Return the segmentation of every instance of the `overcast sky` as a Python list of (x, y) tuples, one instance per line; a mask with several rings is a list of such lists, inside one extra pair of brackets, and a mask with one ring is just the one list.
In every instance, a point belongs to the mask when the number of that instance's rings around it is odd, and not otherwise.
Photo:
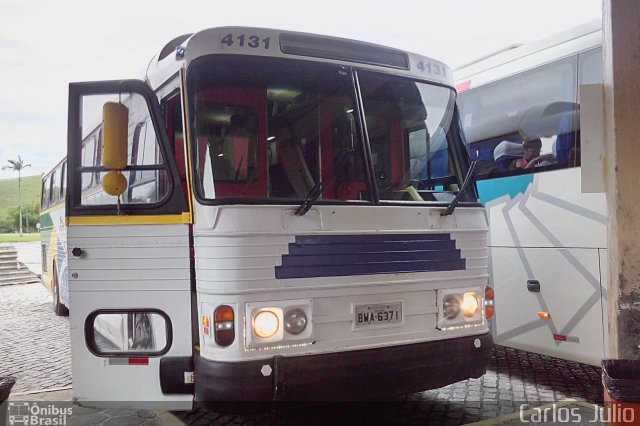
[[(285, 29), (359, 39), (415, 52), (442, 60), (453, 68), (512, 44), (532, 41), (601, 16), (601, 0), (370, 0), (366, 1), (330, 0), (216, 0), (200, 1), (192, 0), (164, 1), (113, 0), (98, 2), (87, 0), (0, 0), (0, 58), (1, 63), (0, 118), (0, 167), (19, 156), (33, 166), (24, 170), (23, 175), (40, 174), (49, 170), (66, 154), (67, 104), (67, 87), (69, 82), (138, 77), (142, 69), (166, 42), (178, 35), (216, 26), (242, 25)], [(0, 179), (17, 177), (15, 172), (0, 171)]]

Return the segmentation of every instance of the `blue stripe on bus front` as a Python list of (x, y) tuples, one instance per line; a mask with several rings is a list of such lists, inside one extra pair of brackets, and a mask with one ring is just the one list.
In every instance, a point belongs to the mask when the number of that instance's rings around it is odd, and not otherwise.
[(377, 234), (373, 235), (313, 235), (297, 236), (295, 243), (289, 244), (289, 253), (282, 256), (282, 265), (274, 267), (276, 278), (283, 279), (378, 274), (459, 270), (465, 270), (466, 263), (449, 234)]
[(338, 243), (373, 242), (411, 241), (422, 241), (445, 240), (450, 240), (450, 235), (445, 233), (437, 233), (432, 234), (385, 234), (363, 235), (308, 235), (296, 236), (295, 242), (298, 244), (315, 244)]
[(454, 250), (427, 250), (405, 251), (375, 252), (368, 252), (352, 254), (291, 255), (285, 255), (282, 259), (282, 266), (306, 266), (329, 265), (337, 265), (367, 263), (398, 261), (406, 261), (461, 260), (460, 250)]
[(289, 253), (292, 255), (317, 254), (338, 254), (365, 253), (380, 252), (403, 251), (454, 250), (455, 248), (455, 241), (450, 240), (446, 241), (418, 241), (396, 242), (354, 243), (316, 244), (301, 244), (295, 243), (289, 244)]

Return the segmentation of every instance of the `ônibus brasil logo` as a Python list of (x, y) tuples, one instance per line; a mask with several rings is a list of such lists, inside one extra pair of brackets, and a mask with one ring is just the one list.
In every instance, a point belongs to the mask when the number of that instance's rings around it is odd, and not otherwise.
[(19, 425), (32, 426), (62, 426), (66, 425), (68, 420), (72, 413), (72, 407), (62, 407), (53, 403), (37, 402), (9, 402), (7, 411), (8, 419), (8, 424), (11, 426)]

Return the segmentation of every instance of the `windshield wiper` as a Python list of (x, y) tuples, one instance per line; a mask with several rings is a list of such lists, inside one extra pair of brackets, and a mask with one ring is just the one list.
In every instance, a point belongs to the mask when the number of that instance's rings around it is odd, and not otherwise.
[(441, 212), (441, 216), (446, 216), (451, 215), (454, 211), (462, 195), (466, 190), (469, 184), (474, 173), (475, 168), (477, 163), (477, 159), (471, 162), (471, 163), (461, 188), (458, 192), (455, 197), (447, 207), (446, 209)]
[(294, 211), (294, 214), (300, 216), (304, 215), (308, 212), (315, 202), (320, 196), (322, 194), (323, 180), (320, 180), (308, 193), (305, 199), (301, 205)]

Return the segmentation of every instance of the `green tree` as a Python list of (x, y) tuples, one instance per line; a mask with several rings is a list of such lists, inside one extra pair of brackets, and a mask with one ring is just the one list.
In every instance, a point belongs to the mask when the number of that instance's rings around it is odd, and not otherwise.
[(14, 233), (16, 229), (16, 228), (12, 222), (12, 218), (8, 217), (0, 217), (0, 233)]
[(19, 210), (19, 235), (22, 236), (22, 215), (21, 192), (21, 171), (27, 167), (32, 166), (29, 164), (25, 164), (18, 154), (18, 160), (7, 160), (10, 165), (8, 166), (3, 166), (2, 170), (8, 169), (12, 169), (18, 173), (18, 188)]
[(22, 211), (19, 206), (8, 210), (8, 217), (12, 230), (9, 232), (14, 232), (18, 229), (21, 229), (20, 222), (21, 220), (24, 225), (27, 233), (31, 232), (35, 232), (36, 228), (35, 226), (39, 219), (39, 214), (40, 210), (37, 204), (24, 206)]

